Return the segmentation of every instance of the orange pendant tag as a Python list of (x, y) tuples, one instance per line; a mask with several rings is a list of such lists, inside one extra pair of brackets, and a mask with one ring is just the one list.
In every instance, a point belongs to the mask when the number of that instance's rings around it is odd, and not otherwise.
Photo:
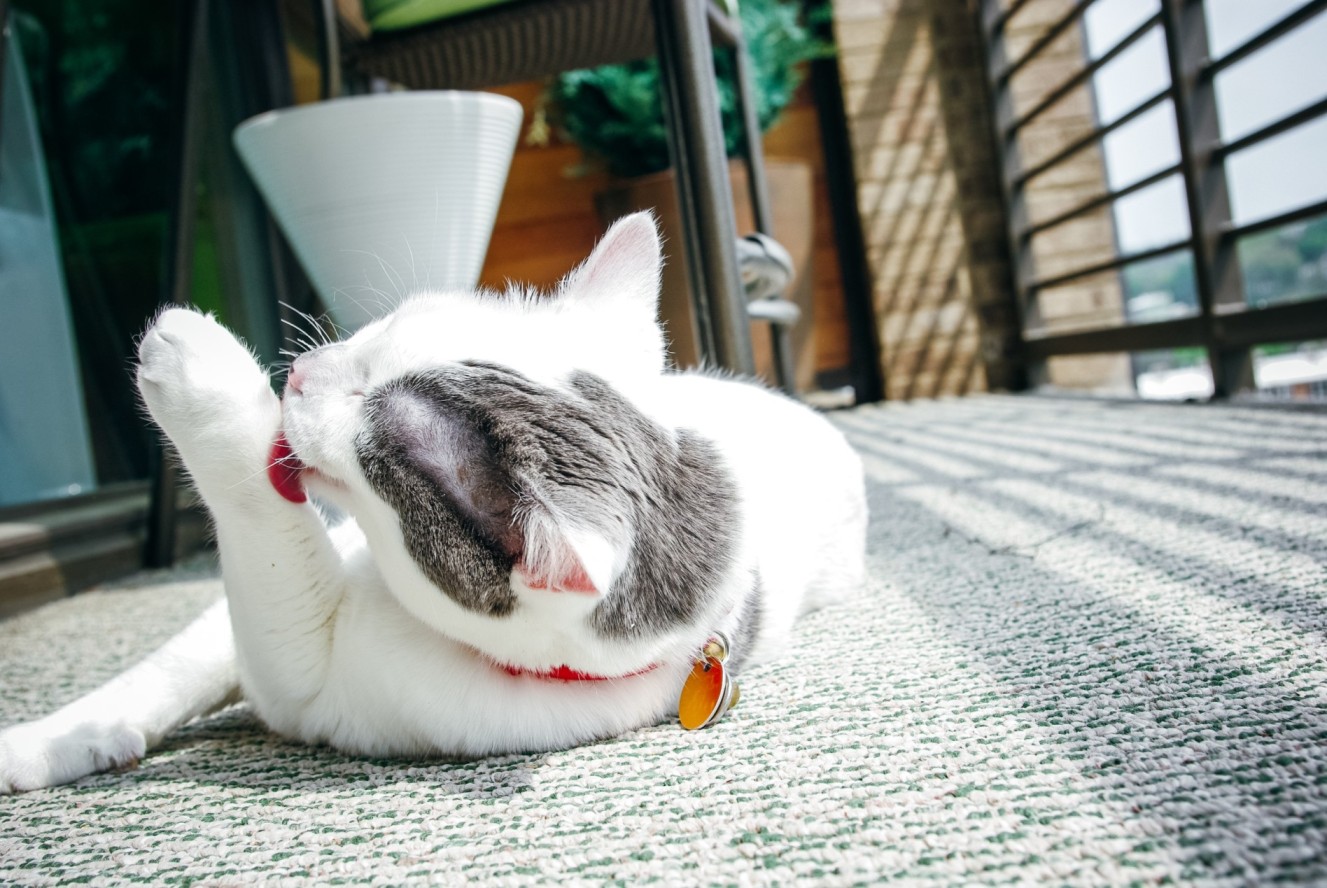
[(738, 700), (740, 695), (737, 685), (724, 665), (727, 655), (727, 643), (723, 636), (717, 635), (706, 644), (699, 660), (695, 664), (682, 690), (679, 702), (679, 721), (685, 730), (696, 730), (717, 722)]

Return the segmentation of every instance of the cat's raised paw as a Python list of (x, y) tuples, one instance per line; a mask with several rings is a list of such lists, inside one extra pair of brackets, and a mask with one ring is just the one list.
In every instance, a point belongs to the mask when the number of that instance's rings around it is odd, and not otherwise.
[(209, 315), (186, 309), (170, 309), (161, 314), (139, 343), (138, 386), (151, 415), (181, 451), (195, 476), (211, 461), (224, 462), (234, 456), (245, 462), (256, 454), (264, 461), (280, 421), (280, 407), (267, 375), (244, 344)]

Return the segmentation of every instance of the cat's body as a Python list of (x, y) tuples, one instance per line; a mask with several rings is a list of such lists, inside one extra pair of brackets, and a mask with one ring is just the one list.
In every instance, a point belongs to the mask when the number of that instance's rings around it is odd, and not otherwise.
[[(662, 339), (653, 317), (661, 255), (651, 219), (638, 215), (619, 223), (554, 296), (448, 294), (416, 298), (345, 342), (315, 350), (296, 361), (281, 401), (247, 350), (209, 317), (181, 309), (163, 313), (140, 344), (139, 386), (149, 410), (178, 449), (215, 520), (227, 599), (138, 667), (47, 718), (0, 732), (0, 792), (50, 785), (135, 760), (172, 728), (243, 694), (265, 723), (286, 736), (374, 755), (481, 754), (561, 748), (676, 716), (679, 689), (705, 641), (720, 632), (730, 640), (734, 668), (767, 657), (785, 643), (797, 615), (861, 585), (866, 514), (860, 464), (837, 431), (807, 409), (759, 387), (701, 374), (663, 372)], [(277, 440), (289, 442), (291, 472), (270, 481), (264, 469)], [(330, 530), (301, 488), (341, 508), (350, 518)]]

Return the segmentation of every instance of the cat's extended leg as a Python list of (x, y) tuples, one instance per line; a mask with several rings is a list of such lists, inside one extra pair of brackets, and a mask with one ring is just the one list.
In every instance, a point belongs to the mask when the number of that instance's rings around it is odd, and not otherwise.
[(174, 728), (237, 697), (238, 687), (231, 630), (224, 600), (210, 607), (201, 617), (133, 668), (44, 718), (0, 731), (0, 794), (61, 784), (95, 772), (132, 764)]
[(300, 712), (322, 689), (330, 653), (333, 622), (344, 591), (343, 564), (314, 505), (287, 501), (270, 484), (265, 470), (281, 425), (281, 407), (268, 378), (247, 349), (211, 317), (192, 311), (176, 309), (164, 312), (144, 336), (139, 348), (138, 386), (153, 417), (171, 439), (214, 518), (242, 685), (260, 715), (276, 729), (295, 733)]

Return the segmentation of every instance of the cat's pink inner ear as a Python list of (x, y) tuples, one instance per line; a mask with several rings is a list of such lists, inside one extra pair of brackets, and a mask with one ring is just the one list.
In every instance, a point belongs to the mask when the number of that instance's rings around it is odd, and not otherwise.
[(653, 216), (648, 212), (640, 212), (621, 219), (612, 226), (585, 262), (569, 279), (566, 286), (577, 297), (588, 298), (632, 296), (653, 301), (657, 296), (662, 260), (660, 242)]
[(527, 586), (533, 590), (548, 590), (556, 592), (572, 592), (597, 596), (599, 592), (583, 567), (578, 561), (567, 567), (561, 576), (548, 577), (542, 576), (531, 570), (522, 563), (517, 566)]

